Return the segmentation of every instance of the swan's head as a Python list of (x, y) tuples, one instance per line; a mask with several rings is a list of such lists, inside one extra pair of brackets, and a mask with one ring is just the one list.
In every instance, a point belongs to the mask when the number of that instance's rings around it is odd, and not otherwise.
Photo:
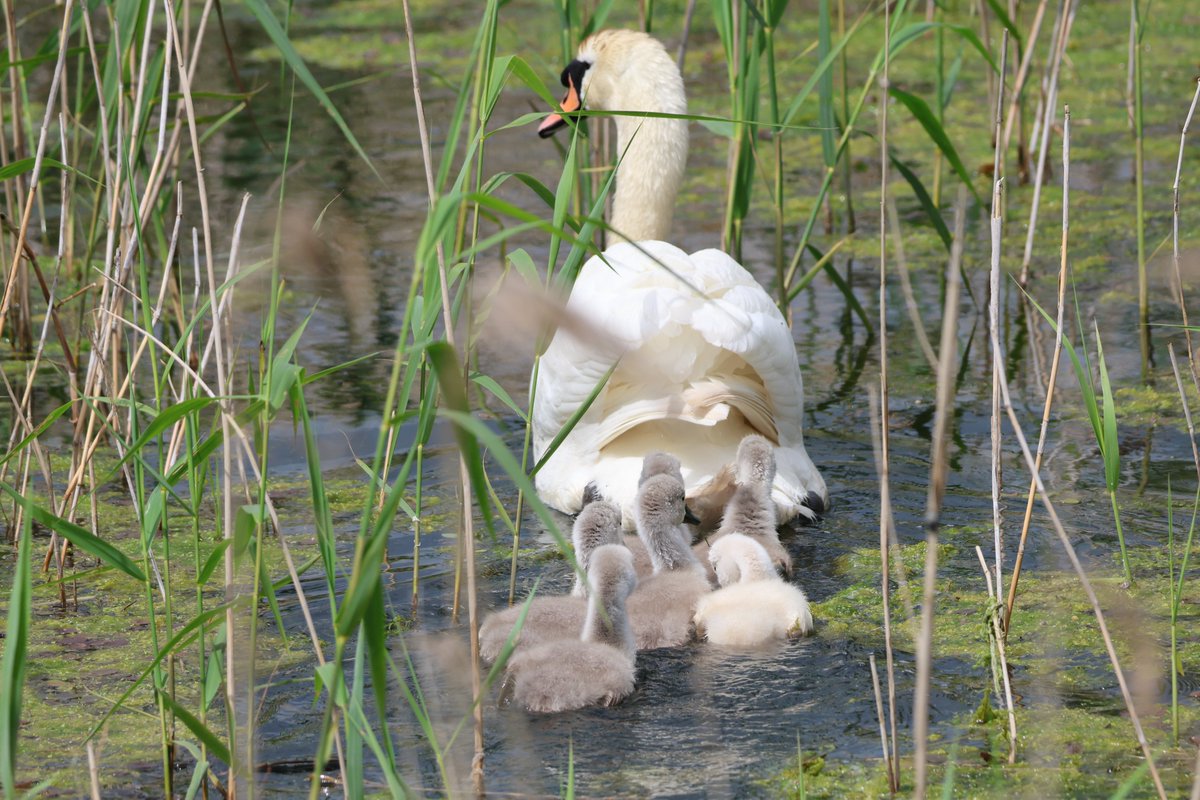
[(724, 587), (735, 583), (778, 578), (774, 566), (768, 553), (762, 545), (750, 537), (739, 533), (730, 533), (718, 539), (711, 547), (709, 557), (718, 581), (718, 585)]
[(588, 572), (589, 582), (598, 597), (611, 601), (616, 599), (623, 600), (629, 596), (637, 585), (637, 579), (632, 552), (622, 544), (607, 544), (598, 548), (593, 552)]
[(770, 487), (774, 482), (776, 471), (775, 451), (773, 446), (764, 436), (752, 434), (743, 438), (738, 448), (736, 458), (736, 480), (739, 485), (756, 485)]
[(662, 474), (669, 475), (673, 477), (682, 484), (683, 480), (680, 460), (673, 455), (663, 452), (654, 452), (644, 456), (641, 472), (638, 483), (639, 487), (651, 477)]
[(561, 105), (564, 114), (552, 114), (543, 121), (538, 130), (540, 137), (547, 138), (566, 124), (565, 116), (584, 107), (597, 110), (655, 111), (667, 113), (686, 113), (686, 98), (679, 69), (658, 40), (642, 32), (611, 29), (598, 32), (584, 40), (575, 59), (562, 71), (561, 80), (566, 92)]

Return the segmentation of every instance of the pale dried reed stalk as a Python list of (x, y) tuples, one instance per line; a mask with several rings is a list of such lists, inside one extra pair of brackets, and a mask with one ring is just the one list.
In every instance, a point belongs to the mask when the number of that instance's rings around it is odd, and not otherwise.
[[(1057, 297), (1057, 318), (1055, 328), (1055, 341), (1049, 379), (1047, 385), (1038, 439), (1034, 469), (1040, 471), (1042, 464), (1062, 349), (1067, 271), (1067, 260), (1069, 225), (1070, 105), (1064, 107), (1062, 196), (1062, 229), (1060, 249), (1060, 266)], [(1036, 492), (1036, 483), (1031, 478), (1016, 557), (1005, 606), (1003, 627), (1005, 638), (1008, 633), (1024, 556)]]
[(1052, 42), (1052, 48), (1044, 107), (1044, 114), (1040, 121), (1041, 137), (1038, 149), (1038, 161), (1035, 169), (1034, 190), (1019, 281), (1022, 287), (1028, 284), (1034, 237), (1036, 232), (1042, 185), (1050, 139), (1049, 134), (1054, 122), (1058, 80), (1068, 41), (1078, 5), (1078, 0), (1072, 0), (1060, 16), (1060, 25), (1056, 35)]
[(887, 178), (890, 164), (887, 150), (888, 128), (888, 96), (890, 63), (891, 25), (890, 6), (885, 3), (885, 32), (883, 72), (880, 84), (880, 159), (881, 185), (879, 242), (880, 246), (879, 308), (879, 440), (881, 585), (887, 669), (892, 755), (887, 762), (889, 786), (893, 793), (899, 789), (899, 764), (897, 752), (894, 656), (891, 633), (890, 588), (889, 566), (892, 519), (890, 492), (887, 303), (886, 291), (887, 225)]
[(869, 658), (869, 663), (871, 674), (881, 745), (882, 755), (890, 781), (895, 771), (892, 762), (892, 758), (889, 746), (887, 730), (882, 699), (880, 682), (874, 653), (870, 653)]
[(1012, 97), (1007, 111), (1001, 150), (1007, 153), (1010, 142), (1013, 125), (1017, 115), (1017, 110), (1029, 72), (1032, 62), (1036, 44), (1044, 18), (1048, 0), (1041, 0), (1036, 11), (1030, 30), (1025, 40), (1025, 47), (1012, 89)]
[(988, 320), (990, 329), (997, 334), (992, 337), (991, 361), (992, 365), (992, 395), (990, 424), (994, 565), (996, 585), (1001, 587), (1003, 555), (1001, 495), (1003, 484), (1001, 449), (1002, 444), (999, 382), (1003, 380), (1004, 361), (998, 333), (1000, 324), (1000, 295), (1001, 291), (1000, 270), (1002, 239), (1004, 178), (1001, 173), (1000, 133), (1002, 122), (1004, 83), (1006, 72), (1008, 29), (1003, 30), (999, 85), (995, 108), (994, 133), (993, 191), (990, 223), (991, 237)]
[(998, 671), (1002, 679), (1009, 729), (1009, 747), (1008, 764), (1016, 764), (1017, 732), (1014, 703), (1009, 674), (1004, 634), (1001, 628), (999, 613), (1004, 608), (998, 592), (998, 586), (994, 586), (981, 548), (977, 545), (975, 549), (985, 578), (991, 609), (989, 616), (991, 628), (991, 634), (999, 659)]
[(1196, 377), (1196, 355), (1193, 345), (1192, 333), (1188, 326), (1188, 315), (1183, 290), (1183, 283), (1180, 265), (1179, 248), (1180, 183), (1186, 139), (1200, 98), (1200, 79), (1198, 79), (1196, 91), (1194, 95), (1181, 131), (1176, 171), (1173, 186), (1172, 245), (1175, 286), (1186, 338), (1190, 371), (1198, 392), (1200, 392), (1200, 382)]
[[(1013, 407), (1007, 381), (1003, 379), (1000, 384), (1004, 409), (1025, 461), (1035, 480), (1038, 492), (1057, 536), (1090, 602), (1116, 679), (1119, 685), (1127, 712), (1134, 727), (1135, 733), (1147, 763), (1159, 797), (1166, 800), (1166, 794), (1149, 746), (1108, 629), (1100, 602), (1056, 511), (1038, 471)], [(1000, 343), (996, 340), (992, 346), (998, 349)], [(991, 335), (996, 338), (999, 332), (992, 330)]]

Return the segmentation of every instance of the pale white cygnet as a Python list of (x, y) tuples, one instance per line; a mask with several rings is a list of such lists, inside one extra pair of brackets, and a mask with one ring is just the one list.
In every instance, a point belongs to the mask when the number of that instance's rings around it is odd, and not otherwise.
[[(621, 510), (614, 504), (602, 499), (593, 499), (584, 506), (574, 523), (572, 531), (572, 542), (574, 547), (575, 557), (581, 571), (585, 576), (588, 572), (592, 555), (602, 545), (621, 544), (623, 540)], [(576, 597), (586, 597), (588, 592), (584, 577), (577, 572), (574, 586), (571, 594)]]
[(699, 599), (694, 616), (696, 636), (715, 644), (739, 647), (754, 647), (774, 641), (806, 635), (813, 630), (813, 621), (808, 601), (803, 591), (779, 577), (765, 549), (753, 538), (732, 532), (713, 544), (710, 557), (722, 588)]
[(602, 545), (592, 554), (588, 577), (593, 590), (589, 597), (586, 618), (579, 638), (546, 642), (515, 654), (509, 662), (502, 694), (502, 701), (519, 705), (531, 712), (550, 713), (597, 705), (613, 706), (633, 691), (635, 680), (635, 646), (626, 608), (626, 602), (637, 583), (630, 552), (621, 545)]
[(661, 474), (647, 479), (639, 490), (635, 510), (639, 534), (653, 565), (654, 573), (644, 580), (629, 601), (628, 608), (639, 650), (682, 645), (691, 638), (692, 620), (698, 599), (712, 590), (706, 572), (686, 542), (683, 525), (686, 515), (683, 484), (671, 475)]

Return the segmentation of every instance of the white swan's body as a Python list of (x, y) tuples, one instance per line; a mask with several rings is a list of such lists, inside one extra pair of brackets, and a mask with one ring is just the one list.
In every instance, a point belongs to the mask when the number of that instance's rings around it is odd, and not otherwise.
[(752, 647), (783, 639), (806, 635), (812, 631), (813, 623), (809, 603), (803, 591), (779, 578), (765, 549), (753, 538), (732, 532), (712, 545), (710, 559), (723, 588), (701, 597), (697, 603), (694, 619), (697, 635), (715, 644), (739, 647)]
[(502, 694), (508, 702), (516, 703), (531, 712), (552, 713), (595, 705), (613, 705), (633, 691), (635, 680), (635, 644), (625, 605), (637, 582), (630, 552), (621, 545), (602, 545), (592, 555), (587, 581), (593, 587), (581, 633), (574, 638), (546, 642), (515, 654), (509, 662)]
[[(535, 477), (539, 494), (550, 505), (570, 514), (580, 510), (584, 486), (594, 480), (602, 495), (621, 506), (626, 529), (633, 527), (633, 504), (644, 454), (663, 449), (679, 458), (690, 505), (711, 526), (733, 487), (729, 466), (739, 442), (748, 434), (760, 433), (775, 445), (778, 468), (772, 491), (780, 522), (821, 511), (828, 505), (827, 489), (802, 444), (803, 388), (792, 335), (772, 298), (744, 268), (719, 250), (703, 250), (689, 255), (665, 241), (687, 153), (687, 129), (684, 120), (617, 116), (618, 152), (623, 154), (616, 181), (612, 227), (622, 241), (585, 263), (578, 276), (567, 308), (607, 341), (560, 330), (539, 363), (533, 421), (535, 451), (539, 457), (615, 363), (616, 369), (588, 411)], [(642, 33), (605, 30), (587, 39), (562, 78), (590, 109), (687, 112), (680, 73), (659, 42)], [(555, 126), (553, 117), (542, 126), (544, 134)]]

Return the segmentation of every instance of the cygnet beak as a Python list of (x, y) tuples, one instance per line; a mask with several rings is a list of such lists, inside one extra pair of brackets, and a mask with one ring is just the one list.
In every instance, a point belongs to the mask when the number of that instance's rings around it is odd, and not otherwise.
[(567, 124), (564, 115), (579, 110), (581, 104), (578, 91), (573, 78), (568, 77), (568, 89), (561, 103), (562, 113), (552, 113), (539, 125), (538, 134), (541, 138), (549, 138), (553, 133)]
[(694, 514), (689, 507), (685, 503), (683, 522), (690, 524), (697, 525), (701, 524), (701, 519)]

